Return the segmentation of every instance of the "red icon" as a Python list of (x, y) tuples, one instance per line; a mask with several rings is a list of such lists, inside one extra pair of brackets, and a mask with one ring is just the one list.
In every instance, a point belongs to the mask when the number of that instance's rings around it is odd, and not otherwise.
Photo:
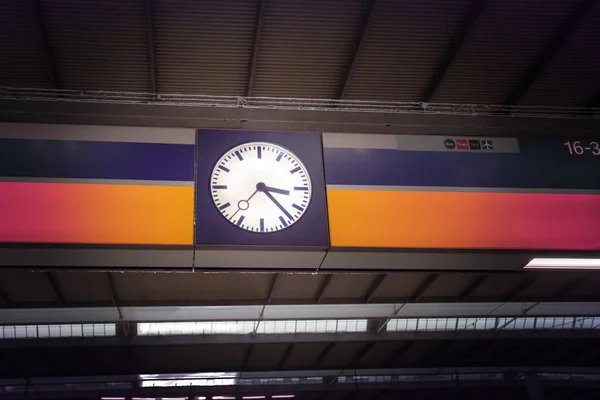
[(456, 140), (458, 150), (459, 149), (468, 150), (469, 148), (468, 140)]

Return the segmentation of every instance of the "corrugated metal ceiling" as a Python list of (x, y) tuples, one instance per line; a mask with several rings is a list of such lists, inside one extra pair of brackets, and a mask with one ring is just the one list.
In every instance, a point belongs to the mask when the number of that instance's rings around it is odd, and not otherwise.
[(586, 105), (592, 98), (600, 86), (600, 2), (596, 1), (593, 10), (584, 20), (581, 25), (554, 58), (526, 94), (521, 104), (532, 105), (544, 105), (563, 106)]
[[(476, 0), (437, 1), (355, 0), (300, 1), (292, 0), (200, 0), (31, 0), (27, 1), (5, 0), (0, 5), (0, 86), (51, 88), (55, 80), (59, 89), (129, 91), (175, 93), (246, 96), (250, 92), (256, 96), (336, 98), (343, 92), (345, 98), (390, 101), (428, 101), (432, 91), (436, 102), (469, 103), (503, 103), (544, 52), (550, 51), (549, 64), (532, 77), (533, 82), (520, 104), (539, 104), (583, 106), (600, 86), (597, 70), (600, 63), (600, 30), (599, 3), (592, 0), (488, 0), (472, 25), (471, 16)], [(582, 5), (591, 4), (596, 8), (574, 31), (564, 47), (553, 52), (553, 41), (572, 15)], [(365, 35), (360, 36), (370, 9), (373, 13)], [(442, 77), (437, 88), (432, 87), (438, 76)]]
[(60, 87), (75, 89), (129, 91), (146, 92), (150, 90), (146, 17), (144, 0), (107, 0), (90, 2), (73, 0), (40, 0), (39, 6), (45, 25), (45, 34), (54, 53)]
[(403, 101), (422, 101), (424, 91), (435, 72), (459, 24), (461, 24), (472, 2), (467, 0), (441, 2), (437, 0), (424, 0), (416, 2), (389, 0), (379, 0), (375, 6), (372, 26), (365, 38), (364, 47), (357, 62), (355, 73), (346, 93), (346, 99), (394, 100)]
[(360, 33), (361, 21), (367, 8), (368, 0), (338, 0), (332, 1), (312, 0), (299, 2), (295, 0), (276, 0), (267, 2), (264, 26), (261, 39), (255, 83), (253, 94), (259, 96), (301, 97), (333, 99), (337, 97), (343, 77), (353, 56), (354, 47)]
[(30, 2), (19, 0), (2, 0), (0, 4), (0, 86), (31, 87), (52, 88), (49, 70), (45, 64), (42, 36), (37, 24), (34, 10)]
[(461, 98), (463, 102), (477, 104), (503, 104), (507, 99), (512, 88), (516, 86), (538, 56), (550, 42), (555, 33), (580, 0), (496, 0), (489, 1), (479, 17), (476, 24), (463, 44), (451, 67), (445, 75), (434, 102), (452, 102), (457, 98)]
[(159, 93), (186, 93), (224, 95), (245, 95), (248, 73), (250, 66), (256, 21), (259, 5), (259, 0), (153, 0), (154, 32), (156, 46), (157, 84)]

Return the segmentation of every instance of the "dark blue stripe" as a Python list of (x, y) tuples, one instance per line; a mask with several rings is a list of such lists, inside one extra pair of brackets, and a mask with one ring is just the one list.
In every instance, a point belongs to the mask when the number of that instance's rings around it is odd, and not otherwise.
[(0, 139), (0, 176), (9, 177), (96, 179), (158, 180), (177, 181), (194, 181), (194, 146), (178, 144), (133, 143), (78, 141), (6, 139)]
[(574, 156), (563, 150), (561, 141), (547, 143), (543, 145), (534, 141), (520, 141), (521, 154), (506, 154), (500, 153), (407, 151), (372, 149), (354, 149), (324, 148), (324, 155), (327, 184), (346, 185), (420, 186), (503, 188), (585, 190), (600, 190), (600, 156)]

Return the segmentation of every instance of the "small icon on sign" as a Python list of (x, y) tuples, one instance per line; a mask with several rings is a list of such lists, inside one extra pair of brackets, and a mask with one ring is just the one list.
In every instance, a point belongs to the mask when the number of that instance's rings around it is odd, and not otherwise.
[(446, 139), (444, 142), (445, 147), (448, 149), (453, 149), (457, 146), (456, 145), (454, 141), (455, 140), (450, 139)]
[(493, 144), (491, 140), (482, 140), (481, 143), (481, 148), (484, 150), (492, 150), (494, 149)]
[(458, 150), (459, 149), (469, 149), (469, 145), (467, 140), (457, 140), (456, 142)]
[(481, 150), (481, 144), (480, 140), (469, 140), (469, 148), (472, 150)]

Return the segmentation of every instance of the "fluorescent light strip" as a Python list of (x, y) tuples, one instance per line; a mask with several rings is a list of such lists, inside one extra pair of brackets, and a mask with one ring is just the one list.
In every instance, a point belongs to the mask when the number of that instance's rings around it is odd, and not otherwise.
[(527, 264), (524, 268), (554, 269), (600, 269), (600, 259), (582, 258), (535, 258)]

